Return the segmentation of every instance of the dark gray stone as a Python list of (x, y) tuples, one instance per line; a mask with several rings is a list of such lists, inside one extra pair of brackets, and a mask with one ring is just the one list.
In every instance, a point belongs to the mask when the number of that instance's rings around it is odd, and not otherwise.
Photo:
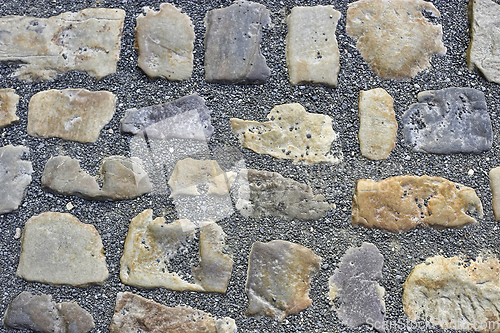
[(492, 127), (483, 92), (470, 88), (454, 88), (420, 92), (417, 97), (419, 102), (410, 106), (402, 119), (406, 143), (412, 147), (414, 151), (441, 154), (464, 153), (479, 153), (490, 150), (492, 145)]

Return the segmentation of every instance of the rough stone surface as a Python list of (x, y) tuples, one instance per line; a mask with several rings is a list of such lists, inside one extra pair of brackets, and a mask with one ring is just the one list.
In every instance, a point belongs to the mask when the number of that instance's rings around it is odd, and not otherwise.
[(440, 177), (425, 176), (403, 176), (391, 177), (378, 182), (368, 179), (358, 180), (353, 200), (352, 211), (352, 224), (364, 226), (370, 228), (377, 228), (393, 232), (405, 231), (414, 228), (418, 225), (431, 226), (438, 228), (450, 228), (463, 226), (477, 221), (466, 212), (477, 212), (482, 217), (483, 211), (481, 202), (473, 189)]
[(193, 68), (193, 53), (195, 36), (194, 29), (191, 19), (174, 6), (168, 3), (161, 3), (159, 11), (155, 11), (148, 7), (143, 8), (145, 15), (142, 14), (137, 17), (136, 24), (136, 33), (135, 46), (139, 53), (138, 62), (138, 66), (150, 77), (159, 77), (174, 81), (190, 79)]
[(27, 156), (29, 153), (29, 148), (22, 146), (15, 146), (9, 145), (4, 147), (0, 147), (0, 214), (8, 213), (17, 209), (20, 205), (25, 197), (28, 185), (31, 183), (33, 170), (31, 162), (27, 160)]
[(100, 173), (103, 180), (102, 192), (105, 198), (108, 198), (112, 200), (122, 200), (134, 198), (150, 192), (152, 187), (147, 173), (143, 170), (141, 160), (135, 157), (129, 158), (122, 156), (110, 156), (103, 159), (100, 169)]
[(261, 123), (256, 121), (244, 120), (236, 118), (231, 118), (231, 128), (238, 136), (243, 147), (248, 148), (260, 154), (267, 154), (277, 158), (292, 159), (296, 162), (311, 163), (327, 162), (332, 163), (339, 163), (343, 157), (340, 148), (336, 146), (338, 136), (332, 127), (332, 118), (326, 115), (308, 113), (299, 103), (294, 103), (275, 106), (267, 116), (269, 121)]
[(9, 305), (5, 313), (4, 320), (4, 325), (11, 328), (20, 329), (29, 329), (37, 332), (56, 333), (85, 333), (93, 329), (95, 325), (91, 315), (77, 304), (72, 302), (57, 303), (53, 302), (51, 295), (35, 295), (29, 292), (21, 292)]
[(491, 169), (489, 173), (490, 182), (490, 186), (492, 194), (492, 207), (494, 212), (495, 220), (500, 221), (500, 167), (496, 167), (496, 168)]
[(297, 314), (313, 303), (309, 296), (311, 278), (320, 266), (321, 258), (305, 247), (288, 241), (275, 240), (268, 243), (254, 242), (250, 254), (246, 286), (246, 292), (249, 299), (249, 304), (246, 314), (252, 316), (270, 316), (282, 320), (286, 315)]
[(16, 94), (14, 89), (6, 88), (0, 90), (0, 129), (1, 129), (14, 122), (18, 122), (19, 118), (16, 114), (17, 105), (19, 101), (19, 95)]
[(412, 147), (414, 151), (440, 154), (461, 153), (480, 153), (491, 149), (492, 143), (492, 126), (484, 95), (481, 91), (471, 88), (449, 88), (440, 90), (419, 92), (418, 97), (418, 103), (411, 105), (402, 118), (406, 143)]
[(500, 264), (497, 258), (492, 257), (480, 258), (470, 261), (457, 257), (446, 258), (441, 256), (435, 256), (416, 266), (411, 272), (403, 286), (403, 308), (410, 320), (415, 321), (423, 317), (428, 318), (428, 321), (445, 329), (454, 329), (462, 331), (490, 332), (500, 332)]
[(383, 79), (405, 79), (413, 77), (430, 66), (429, 58), (434, 54), (445, 54), (446, 50), (442, 41), (442, 28), (440, 24), (432, 24), (422, 13), (435, 17), (440, 17), (440, 13), (431, 2), (420, 0), (409, 1), (405, 0), (362, 0), (350, 4), (347, 13), (346, 28), (348, 35), (357, 41), (356, 47), (375, 73)]
[(262, 33), (262, 27), (271, 24), (269, 12), (264, 5), (248, 1), (237, 1), (229, 7), (208, 11), (205, 18), (206, 31), (205, 38), (205, 78), (208, 83), (245, 84), (264, 84), (270, 76), (270, 69), (266, 66), (266, 61), (260, 51), (260, 44)]
[(329, 281), (329, 296), (332, 301), (337, 298), (339, 303), (337, 310), (337, 314), (344, 324), (352, 328), (360, 326), (364, 324), (370, 324), (379, 323), (374, 327), (380, 332), (385, 332), (384, 326), (385, 304), (384, 300), (385, 290), (377, 281), (382, 278), (382, 271), (384, 259), (375, 245), (368, 243), (363, 243), (361, 247), (351, 248), (347, 250), (334, 274)]
[(23, 234), (21, 252), (17, 274), (20, 277), (30, 281), (53, 284), (63, 284), (79, 286), (85, 286), (89, 284), (102, 284), (108, 277), (108, 273), (101, 238), (93, 225), (81, 223), (77, 218), (67, 213), (47, 212), (31, 218), (26, 222)]
[(89, 8), (75, 13), (68, 12), (49, 18), (39, 18), (22, 16), (6, 16), (0, 18), (0, 31), (5, 32), (0, 35), (0, 61), (20, 61), (24, 63), (13, 75), (19, 79), (29, 81), (50, 80), (63, 73), (73, 70), (85, 71), (90, 75), (99, 79), (115, 72), (120, 52), (120, 42), (124, 23), (125, 11), (120, 9), (100, 8)]
[(336, 87), (338, 82), (339, 64), (339, 51), (335, 33), (338, 21), (342, 14), (331, 6), (297, 7), (292, 8), (291, 14), (287, 17), (288, 31), (286, 39), (286, 58), (290, 82), (291, 86), (303, 83), (323, 84), (329, 86)]
[(390, 152), (394, 149), (397, 132), (398, 127), (393, 106), (394, 99), (382, 88), (377, 88), (366, 91), (360, 91), (359, 104), (359, 111), (360, 125), (358, 137), (360, 142), (360, 149), (363, 156), (373, 160), (379, 160), (388, 158)]
[(110, 92), (106, 91), (102, 91), (92, 92), (85, 89), (65, 89), (63, 90), (51, 90), (39, 92), (32, 97), (29, 103), (28, 120), (28, 125), (27, 130), (30, 135), (48, 138), (53, 137), (58, 137), (63, 139), (84, 142), (94, 142), (98, 139), (101, 130), (111, 119), (115, 113), (116, 96)]
[(500, 5), (490, 0), (471, 0), (469, 3), (469, 15), (471, 40), (468, 51), (468, 65), (470, 70), (476, 69), (481, 72), (488, 81), (500, 83), (500, 22), (497, 17), (500, 17)]

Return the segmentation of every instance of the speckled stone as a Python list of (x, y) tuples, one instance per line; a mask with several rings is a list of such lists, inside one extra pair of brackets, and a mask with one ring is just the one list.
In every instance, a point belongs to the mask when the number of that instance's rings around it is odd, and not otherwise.
[(15, 122), (19, 121), (19, 117), (16, 114), (17, 105), (19, 101), (19, 95), (16, 94), (14, 89), (6, 88), (0, 90), (0, 129), (1, 129)]

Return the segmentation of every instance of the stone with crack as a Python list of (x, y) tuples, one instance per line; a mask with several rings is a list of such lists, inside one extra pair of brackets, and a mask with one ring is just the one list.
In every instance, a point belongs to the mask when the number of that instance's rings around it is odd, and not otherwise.
[(294, 103), (275, 106), (267, 116), (270, 121), (262, 122), (231, 118), (231, 127), (234, 133), (238, 136), (243, 147), (250, 149), (260, 154), (267, 154), (277, 158), (292, 159), (294, 163), (300, 162), (306, 164), (323, 162), (338, 163), (343, 159), (342, 151), (335, 145), (339, 135), (332, 129), (332, 118), (326, 115), (308, 113), (299, 103)]
[(297, 314), (312, 304), (312, 300), (309, 298), (310, 284), (312, 277), (319, 268), (321, 259), (309, 249), (301, 245), (281, 240), (275, 240), (268, 243), (256, 242), (252, 245), (250, 254), (246, 285), (245, 287), (249, 302), (246, 314), (252, 316), (270, 316), (282, 321), (286, 315)]
[(6, 88), (0, 90), (0, 129), (1, 129), (15, 122), (19, 121), (19, 117), (16, 115), (16, 111), (19, 100), (19, 95), (16, 94), (14, 89)]
[(358, 179), (353, 199), (352, 212), (352, 225), (361, 225), (368, 228), (376, 228), (392, 232), (407, 231), (420, 225), (438, 228), (455, 228), (477, 222), (474, 218), (466, 213), (478, 212), (479, 217), (483, 217), (482, 203), (472, 188), (456, 183), (440, 177), (425, 176), (396, 176), (377, 182), (370, 179)]
[(113, 200), (125, 200), (135, 198), (150, 192), (152, 187), (148, 175), (143, 169), (141, 160), (136, 157), (129, 158), (122, 156), (110, 156), (103, 159), (101, 164), (100, 171), (101, 177), (103, 180), (102, 193), (104, 197)]
[(497, 167), (490, 170), (489, 174), (491, 193), (492, 191), (492, 206), (495, 218), (495, 220), (500, 221), (500, 167)]
[(442, 25), (434, 24), (424, 17), (424, 13), (435, 18), (440, 17), (440, 13), (431, 2), (420, 0), (363, 0), (350, 3), (347, 11), (346, 28), (348, 35), (357, 41), (356, 46), (364, 60), (368, 62), (371, 69), (379, 76), (384, 79), (395, 79), (400, 80), (414, 77), (421, 71), (430, 67), (430, 57), (435, 54), (445, 54), (446, 50), (442, 41)]

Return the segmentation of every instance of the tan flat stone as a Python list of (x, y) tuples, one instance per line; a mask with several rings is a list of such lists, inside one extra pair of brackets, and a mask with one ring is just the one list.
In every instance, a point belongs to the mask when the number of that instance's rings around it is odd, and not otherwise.
[(1, 129), (14, 122), (18, 122), (19, 118), (16, 114), (17, 105), (19, 101), (19, 95), (16, 94), (14, 89), (6, 88), (0, 90), (0, 129)]
[(495, 218), (495, 220), (499, 221), (500, 219), (500, 167), (497, 167), (490, 170), (489, 174), (491, 193), (492, 191), (492, 205)]

